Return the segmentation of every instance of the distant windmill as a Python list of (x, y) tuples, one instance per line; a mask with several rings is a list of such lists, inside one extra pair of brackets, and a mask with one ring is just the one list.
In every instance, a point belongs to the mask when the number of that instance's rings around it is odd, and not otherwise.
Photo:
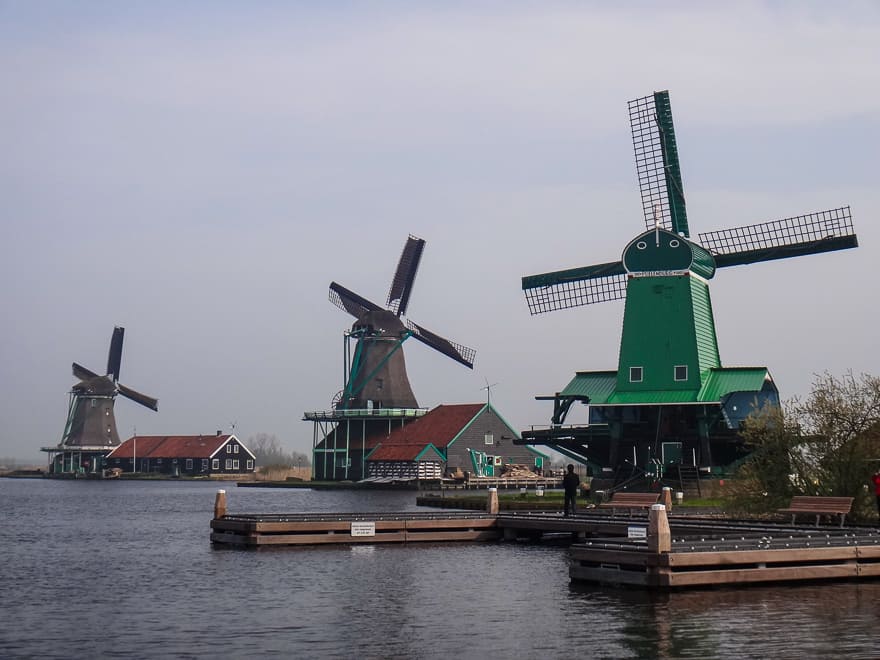
[(690, 239), (680, 168), (668, 92), (664, 91), (629, 102), (629, 113), (646, 230), (627, 243), (620, 260), (521, 278), (530, 313), (534, 314), (626, 298), (617, 371), (580, 372), (554, 399), (553, 425), (559, 427), (573, 402), (589, 403), (595, 427), (572, 431), (527, 432), (523, 438), (552, 445), (564, 434), (563, 448), (603, 465), (616, 465), (621, 456), (641, 463), (684, 451), (681, 460), (707, 466), (732, 461), (741, 447), (734, 430), (755, 405), (779, 399), (767, 368), (723, 368), (719, 356), (709, 283), (719, 268), (858, 247), (848, 206), (770, 222), (700, 234), (698, 242)]
[(356, 318), (348, 336), (357, 340), (353, 356), (346, 355), (345, 387), (337, 396), (334, 406), (338, 409), (366, 409), (373, 406), (387, 408), (418, 408), (417, 402), (408, 379), (402, 345), (405, 340), (412, 337), (469, 368), (473, 368), (474, 350), (446, 339), (405, 318), (406, 312), (425, 242), (424, 240), (410, 235), (405, 243), (384, 308), (334, 282), (330, 286), (330, 301)]
[(101, 376), (75, 362), (72, 365), (72, 373), (81, 381), (72, 387), (68, 416), (60, 448), (95, 447), (114, 447), (120, 444), (114, 414), (114, 401), (118, 394), (153, 410), (158, 410), (158, 400), (142, 394), (118, 382), (120, 372), (124, 333), (124, 328), (118, 326), (114, 328), (109, 351), (106, 375)]

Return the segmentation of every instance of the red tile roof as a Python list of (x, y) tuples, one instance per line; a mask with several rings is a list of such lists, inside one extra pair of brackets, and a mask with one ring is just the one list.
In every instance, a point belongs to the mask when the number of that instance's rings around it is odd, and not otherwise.
[(389, 444), (417, 444), (423, 447), (430, 442), (440, 449), (444, 449), (485, 406), (485, 404), (449, 404), (436, 407), (420, 418), (401, 428), (395, 429), (382, 443), (383, 448)]
[(117, 458), (130, 458), (134, 455), (138, 458), (209, 458), (232, 438), (241, 443), (234, 435), (199, 435), (197, 436), (138, 436), (130, 438), (114, 450), (108, 457)]

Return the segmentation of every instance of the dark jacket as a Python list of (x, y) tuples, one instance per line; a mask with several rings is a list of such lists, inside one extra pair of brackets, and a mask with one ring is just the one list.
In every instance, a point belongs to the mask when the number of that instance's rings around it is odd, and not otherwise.
[(580, 482), (579, 476), (573, 472), (567, 472), (563, 478), (563, 486), (566, 493), (576, 493)]

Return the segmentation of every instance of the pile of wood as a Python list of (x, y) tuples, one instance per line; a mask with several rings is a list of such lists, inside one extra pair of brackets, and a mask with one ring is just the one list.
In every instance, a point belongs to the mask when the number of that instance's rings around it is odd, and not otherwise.
[(538, 479), (541, 477), (525, 465), (515, 464), (511, 464), (504, 466), (504, 470), (500, 475), (501, 478), (519, 479)]

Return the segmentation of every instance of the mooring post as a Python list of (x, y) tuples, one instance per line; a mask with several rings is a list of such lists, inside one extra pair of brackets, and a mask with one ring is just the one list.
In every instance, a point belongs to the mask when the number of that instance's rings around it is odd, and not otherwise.
[(667, 512), (671, 512), (672, 508), (672, 492), (670, 487), (662, 487), (662, 494), (660, 499), (660, 503), (664, 504), (666, 508)]
[(488, 487), (487, 510), (488, 514), (498, 514), (499, 510), (499, 503), (498, 496), (497, 487)]
[(656, 553), (669, 552), (671, 549), (671, 535), (665, 505), (661, 504), (654, 504), (651, 508), (649, 514), (647, 538), (648, 551)]
[(221, 518), (226, 515), (226, 511), (227, 507), (226, 502), (226, 491), (222, 489), (217, 491), (215, 498), (214, 511), (214, 518), (217, 519)]

